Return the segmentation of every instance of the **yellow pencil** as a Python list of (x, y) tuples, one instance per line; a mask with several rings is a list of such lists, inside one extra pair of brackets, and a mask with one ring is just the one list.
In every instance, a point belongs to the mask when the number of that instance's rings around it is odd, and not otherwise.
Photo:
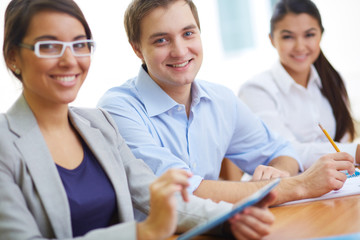
[(333, 140), (327, 132), (321, 125), (320, 123), (318, 124), (321, 129), (328, 139), (337, 152), (340, 152), (339, 148), (337, 146)]
[[(318, 124), (321, 129), (328, 139), (337, 152), (340, 152), (339, 148), (337, 146), (333, 140), (327, 132), (321, 125), (320, 123)], [(355, 167), (360, 167), (360, 164), (358, 163), (354, 163)]]

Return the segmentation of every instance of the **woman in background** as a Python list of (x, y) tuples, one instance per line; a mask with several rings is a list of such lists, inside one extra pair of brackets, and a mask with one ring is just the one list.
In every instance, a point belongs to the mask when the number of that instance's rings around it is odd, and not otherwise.
[(339, 74), (332, 66), (326, 58), (320, 48), (320, 43), (324, 29), (322, 23), (320, 14), (315, 4), (310, 0), (280, 0), (275, 7), (271, 20), (271, 30), (269, 36), (272, 44), (277, 50), (279, 57), (279, 61), (275, 63), (271, 69), (256, 76), (242, 86), (239, 92), (239, 97), (272, 129), (291, 141), (298, 152), (305, 169), (309, 168), (319, 157), (335, 150), (317, 124), (321, 123), (335, 141), (341, 151), (348, 153), (355, 157), (357, 164), (360, 160), (359, 144), (351, 143), (355, 137), (355, 126), (351, 115), (348, 95), (343, 80)]
[[(232, 205), (223, 202), (219, 204), (187, 195), (188, 178), (192, 175), (183, 170), (170, 170), (157, 179), (152, 172), (143, 161), (135, 158), (119, 134), (114, 123), (109, 114), (100, 109), (83, 109), (68, 106), (75, 98), (88, 72), (92, 53), (95, 46), (90, 29), (81, 11), (73, 0), (12, 0), (6, 9), (3, 54), (8, 68), (23, 84), (23, 93), (8, 111), (0, 117), (0, 239), (71, 239), (77, 237), (84, 239), (166, 239), (176, 231), (184, 231), (225, 210), (231, 209)], [(260, 238), (268, 233), (274, 218), (267, 208), (252, 207), (228, 221), (235, 238)], [(138, 224), (134, 219), (134, 209), (146, 214), (147, 218)], [(264, 206), (275, 197), (270, 194), (265, 202)], [(221, 226), (213, 232), (221, 233)]]

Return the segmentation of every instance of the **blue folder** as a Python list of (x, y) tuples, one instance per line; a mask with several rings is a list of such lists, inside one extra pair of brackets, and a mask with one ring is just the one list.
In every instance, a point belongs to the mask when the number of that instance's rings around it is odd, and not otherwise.
[(230, 210), (215, 217), (211, 219), (207, 222), (200, 224), (186, 232), (180, 235), (176, 240), (186, 240), (201, 234), (224, 222), (233, 216), (237, 213), (241, 212), (247, 207), (255, 204), (259, 202), (266, 197), (273, 188), (280, 182), (280, 178), (277, 178), (269, 183), (265, 186), (250, 196), (243, 200), (235, 204), (233, 208)]

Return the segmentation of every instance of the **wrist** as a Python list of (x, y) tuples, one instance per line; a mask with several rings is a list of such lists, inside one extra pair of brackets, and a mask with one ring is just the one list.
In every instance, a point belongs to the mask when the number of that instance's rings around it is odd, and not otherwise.
[(154, 240), (159, 239), (159, 236), (157, 236), (156, 231), (154, 231), (152, 227), (148, 225), (150, 224), (145, 220), (145, 221), (137, 223), (137, 239), (140, 240)]
[(302, 174), (293, 177), (285, 178), (281, 180), (277, 191), (279, 192), (276, 203), (279, 204), (287, 202), (301, 199), (306, 198), (307, 194), (307, 188), (304, 180)]
[(300, 174), (295, 177), (293, 177), (293, 188), (292, 188), (296, 197), (296, 199), (301, 199), (308, 198), (309, 192), (308, 193), (309, 186), (307, 186), (307, 183), (304, 174)]

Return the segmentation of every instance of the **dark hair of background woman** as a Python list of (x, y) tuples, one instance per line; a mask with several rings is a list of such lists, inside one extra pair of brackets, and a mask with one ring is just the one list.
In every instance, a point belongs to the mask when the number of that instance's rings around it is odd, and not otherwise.
[[(314, 64), (322, 83), (322, 93), (328, 100), (332, 108), (336, 123), (336, 128), (335, 141), (339, 141), (346, 133), (349, 133), (351, 142), (355, 137), (355, 129), (353, 120), (350, 111), (350, 104), (347, 92), (343, 81), (341, 77), (326, 58), (321, 50), (320, 53)], [(314, 3), (310, 0), (280, 0), (275, 7), (270, 23), (270, 34), (273, 35), (275, 24), (283, 18), (286, 14), (290, 13), (299, 14), (304, 13), (308, 14), (317, 20), (322, 32), (324, 31), (319, 11)]]

